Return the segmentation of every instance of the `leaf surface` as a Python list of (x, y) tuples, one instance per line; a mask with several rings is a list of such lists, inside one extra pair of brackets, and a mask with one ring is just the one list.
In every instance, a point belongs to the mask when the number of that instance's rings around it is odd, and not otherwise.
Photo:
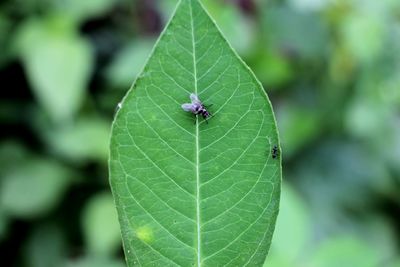
[(65, 20), (60, 18), (52, 19), (53, 18), (40, 20), (36, 19), (29, 20), (22, 24), (17, 34), (16, 45), (34, 94), (40, 104), (52, 120), (59, 125), (71, 122), (81, 106), (85, 98), (88, 85), (93, 66), (93, 54), (90, 45), (87, 40), (79, 36), (75, 29)]
[[(156, 45), (142, 73), (124, 99), (113, 123), (110, 160), (110, 180), (119, 215), (128, 266), (262, 266), (269, 247), (278, 210), (281, 178), (280, 157), (272, 158), (271, 149), (279, 144), (274, 116), (267, 95), (248, 67), (240, 60), (197, 0), (182, 0)], [(181, 105), (189, 102), (190, 93), (196, 93), (202, 102), (212, 106), (207, 109), (214, 115), (207, 122), (182, 110)]]

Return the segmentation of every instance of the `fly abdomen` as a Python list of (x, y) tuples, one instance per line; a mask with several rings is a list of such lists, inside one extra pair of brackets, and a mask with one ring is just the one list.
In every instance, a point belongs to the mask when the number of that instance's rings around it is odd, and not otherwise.
[(199, 114), (201, 114), (204, 119), (206, 119), (212, 115), (205, 109), (203, 107), (200, 111), (199, 109)]

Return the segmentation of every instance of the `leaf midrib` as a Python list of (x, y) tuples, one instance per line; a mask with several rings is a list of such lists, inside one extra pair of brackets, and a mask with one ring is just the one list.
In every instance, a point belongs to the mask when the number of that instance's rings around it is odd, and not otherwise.
[[(200, 188), (199, 155), (200, 150), (199, 147), (199, 123), (198, 116), (196, 116), (196, 132), (195, 136), (196, 142), (195, 154), (196, 160), (196, 214), (197, 236), (197, 266), (200, 267), (201, 265), (201, 234), (200, 229), (201, 231), (200, 224)], [(189, 4), (190, 9), (191, 31), (192, 36), (193, 62), (194, 80), (194, 84), (195, 94), (198, 95), (197, 69), (196, 62), (196, 56), (194, 27), (193, 10), (192, 5), (192, 1), (190, 1)]]

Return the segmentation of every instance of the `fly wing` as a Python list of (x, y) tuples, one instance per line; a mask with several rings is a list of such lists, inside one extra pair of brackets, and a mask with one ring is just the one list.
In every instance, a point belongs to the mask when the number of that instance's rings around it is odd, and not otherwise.
[(193, 103), (201, 103), (201, 102), (196, 94), (192, 93), (190, 94), (190, 98), (192, 102)]
[(186, 104), (182, 104), (182, 106), (181, 106), (184, 111), (185, 109), (185, 111), (194, 113), (195, 112), (195, 108), (193, 104), (185, 103)]

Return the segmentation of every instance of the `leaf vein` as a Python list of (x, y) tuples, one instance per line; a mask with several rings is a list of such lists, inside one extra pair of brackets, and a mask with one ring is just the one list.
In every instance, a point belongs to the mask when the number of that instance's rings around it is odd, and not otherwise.
[[(269, 208), (272, 198), (272, 193), (266, 206), (258, 217), (245, 229), (239, 234), (237, 235), (238, 236), (222, 248), (210, 255), (204, 258), (203, 261), (210, 258), (214, 256), (228, 247), (238, 240), (244, 233), (248, 230), (257, 222), (262, 218), (265, 213)], [(273, 182), (272, 185), (273, 186), (274, 186)]]
[[(131, 197), (144, 212), (157, 224), (163, 229), (165, 230), (167, 234), (168, 234), (174, 239), (185, 246), (191, 249), (193, 249), (193, 247), (192, 247), (181, 240), (173, 234), (171, 233), (169, 229), (168, 229), (157, 220), (156, 220), (150, 212), (144, 207), (140, 204), (140, 201), (137, 201), (126, 182), (125, 184), (127, 189)], [(141, 242), (144, 243), (146, 242)], [(130, 221), (132, 221), (131, 219)]]
[[(194, 166), (194, 163), (181, 154), (172, 147), (169, 144), (169, 143), (164, 140), (162, 136), (160, 136), (158, 132), (145, 120), (139, 111), (139, 108), (137, 114), (138, 114), (140, 118), (148, 127), (162, 142), (164, 144), (169, 148), (176, 154), (189, 163)], [(136, 103), (136, 107), (138, 102), (138, 100)]]
[(159, 64), (161, 68), (161, 73), (163, 74), (168, 78), (180, 88), (183, 90), (188, 94), (192, 93), (191, 92), (187, 90), (182, 86), (169, 74), (165, 71), (163, 66), (162, 65), (160, 58), (159, 60)]
[(187, 133), (191, 136), (195, 137), (195, 135), (192, 135), (194, 134), (188, 131), (180, 125), (173, 119), (161, 108), (160, 108), (158, 104), (154, 102), (150, 96), (148, 94), (147, 87), (145, 87), (146, 94), (148, 97), (148, 98), (154, 105), (155, 106), (172, 122), (182, 130)]
[(188, 191), (182, 187), (171, 177), (166, 173), (163, 170), (163, 169), (158, 166), (143, 150), (133, 141), (134, 139), (128, 130), (128, 135), (129, 135), (134, 147), (136, 147), (141, 154), (152, 164), (174, 184), (183, 191), (191, 197), (193, 198), (194, 196)]
[(169, 206), (168, 202), (163, 199), (151, 189), (148, 185), (137, 178), (131, 175), (127, 174), (127, 178), (128, 177), (137, 181), (143, 185), (157, 198), (164, 204), (170, 208), (172, 210), (181, 215), (190, 221), (195, 222), (194, 220), (176, 209), (170, 205)]
[(263, 121), (260, 125), (258, 133), (252, 140), (248, 146), (243, 151), (233, 163), (223, 171), (206, 182), (201, 185), (203, 186), (211, 182), (220, 176), (224, 173), (226, 172), (239, 161), (248, 150), (250, 148), (260, 135), (261, 130), (263, 125), (264, 120), (264, 116), (263, 119)]

